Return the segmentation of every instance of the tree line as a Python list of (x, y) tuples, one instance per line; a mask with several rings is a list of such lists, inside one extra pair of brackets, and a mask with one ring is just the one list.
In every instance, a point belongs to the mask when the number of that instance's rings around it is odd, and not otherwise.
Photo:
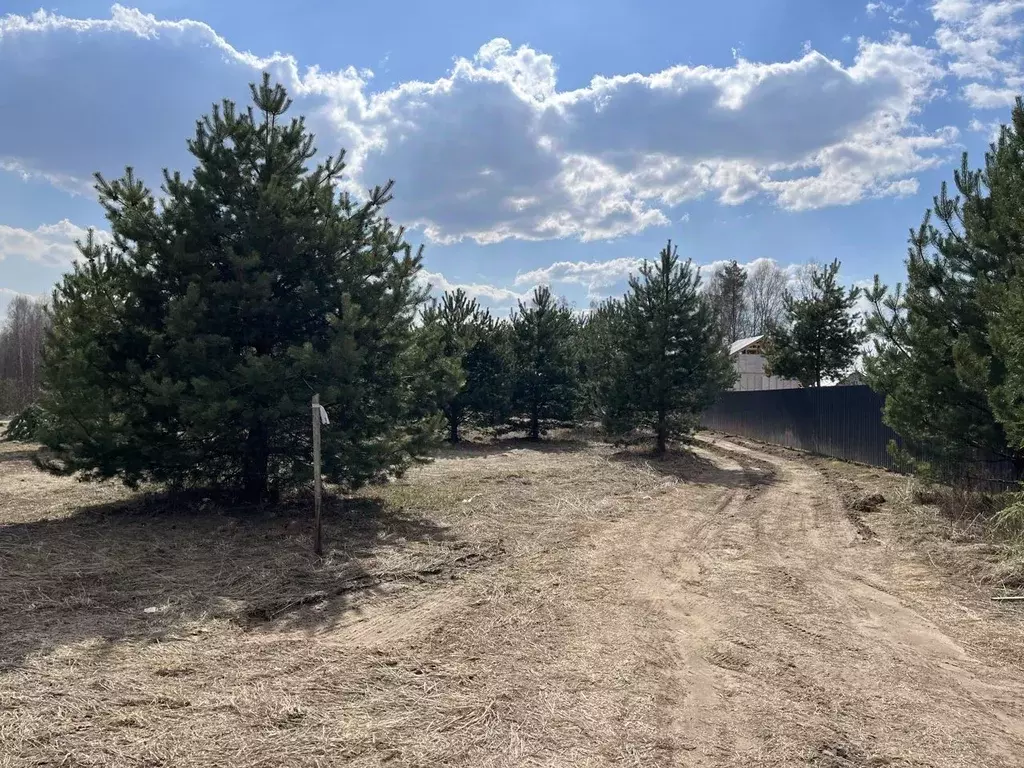
[(79, 246), (81, 256), (53, 293), (42, 359), (42, 414), (35, 434), (47, 449), (41, 462), (50, 471), (93, 479), (117, 478), (131, 487), (144, 483), (229, 489), (255, 501), (309, 481), (309, 399), (315, 391), (332, 417), (322, 436), (324, 478), (347, 489), (393, 477), (424, 457), (439, 434), (457, 442), (466, 424), (521, 431), (536, 440), (552, 425), (582, 420), (600, 420), (624, 438), (648, 435), (658, 452), (695, 427), (699, 413), (734, 376), (712, 307), (700, 290), (699, 272), (670, 245), (630, 279), (628, 293), (581, 316), (541, 286), (507, 318), (496, 318), (461, 291), (431, 301), (419, 278), (422, 256), (385, 214), (392, 184), (369, 190), (362, 202), (337, 189), (345, 165), (343, 152), (313, 165), (313, 139), (302, 118), (286, 119), (291, 100), (268, 76), (251, 88), (253, 106), (243, 111), (227, 100), (200, 121), (188, 146), (196, 165), (191, 177), (165, 171), (159, 200), (131, 170), (115, 181), (96, 175), (96, 188), (109, 225), (111, 240), (101, 242), (90, 234)]
[(671, 241), (655, 260), (643, 264), (622, 298), (606, 300), (589, 313), (579, 316), (563, 301), (557, 300), (546, 285), (536, 288), (529, 302), (521, 302), (508, 320), (495, 319), (461, 290), (447, 293), (425, 311), (423, 334), (435, 344), (447, 370), (461, 371), (454, 396), (441, 402), (450, 441), (458, 441), (463, 423), (519, 429), (536, 441), (548, 425), (579, 421), (598, 421), (622, 440), (650, 433), (657, 453), (665, 453), (670, 440), (687, 435), (696, 428), (699, 415), (734, 378), (733, 367), (718, 331), (710, 305), (701, 294), (699, 273), (690, 261), (682, 261)]
[(42, 376), (42, 346), (48, 326), (48, 318), (43, 302), (20, 294), (10, 302), (0, 328), (0, 416), (14, 414), (35, 402), (39, 398)]
[(419, 279), (423, 254), (386, 215), (392, 184), (370, 189), (360, 202), (337, 188), (345, 167), (344, 151), (314, 164), (314, 138), (301, 118), (286, 118), (291, 103), (284, 89), (266, 77), (251, 87), (252, 106), (244, 110), (225, 100), (199, 121), (187, 146), (195, 162), (191, 176), (165, 171), (159, 199), (129, 167), (119, 180), (96, 175), (96, 189), (109, 225), (110, 241), (89, 236), (79, 244), (80, 257), (53, 292), (38, 374), (40, 407), (30, 429), (45, 448), (39, 463), (50, 471), (89, 479), (226, 489), (256, 501), (308, 482), (310, 471), (310, 395), (318, 393), (332, 420), (321, 436), (324, 479), (349, 490), (400, 474), (425, 457), (440, 435), (457, 442), (467, 425), (522, 433), (536, 441), (553, 425), (598, 421), (619, 440), (649, 440), (658, 454), (696, 429), (701, 412), (736, 379), (727, 344), (739, 333), (768, 332), (775, 371), (817, 385), (851, 360), (851, 345), (860, 340), (850, 308), (857, 294), (837, 286), (838, 263), (814, 269), (800, 297), (785, 290), (785, 274), (771, 262), (756, 263), (749, 273), (733, 263), (714, 275), (704, 291), (698, 269), (671, 243), (630, 277), (626, 293), (579, 314), (541, 285), (506, 318), (497, 318), (460, 290), (432, 300)]

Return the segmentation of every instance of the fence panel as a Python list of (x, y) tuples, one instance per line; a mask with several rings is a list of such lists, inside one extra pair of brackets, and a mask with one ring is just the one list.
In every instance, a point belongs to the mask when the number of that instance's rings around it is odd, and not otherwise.
[[(778, 390), (726, 392), (702, 417), (702, 426), (708, 429), (844, 460), (853, 461), (897, 471), (904, 471), (888, 450), (889, 440), (902, 445), (900, 437), (881, 420), (885, 398), (866, 385)], [(1003, 490), (1020, 479), (1012, 462), (979, 456), (967, 466), (950, 467), (936, 466), (941, 477), (967, 479), (970, 484), (992, 490)]]

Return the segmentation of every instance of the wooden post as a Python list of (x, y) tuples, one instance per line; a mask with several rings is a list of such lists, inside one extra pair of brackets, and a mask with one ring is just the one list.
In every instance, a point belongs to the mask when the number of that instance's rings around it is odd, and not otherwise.
[(318, 394), (313, 394), (311, 408), (312, 416), (313, 464), (314, 476), (314, 496), (315, 500), (314, 519), (314, 552), (318, 557), (323, 555), (321, 510), (322, 498), (321, 449), (321, 414)]

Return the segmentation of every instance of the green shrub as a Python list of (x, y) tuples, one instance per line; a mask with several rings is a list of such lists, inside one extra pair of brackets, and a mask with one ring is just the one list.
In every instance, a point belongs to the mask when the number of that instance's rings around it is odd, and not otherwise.
[(1012, 501), (1000, 510), (995, 516), (995, 529), (1007, 536), (1016, 537), (1024, 537), (1024, 493), (1017, 493), (1012, 496)]
[(46, 412), (37, 405), (30, 405), (20, 412), (8, 425), (3, 437), (4, 441), (27, 442), (35, 442), (40, 430), (46, 419)]

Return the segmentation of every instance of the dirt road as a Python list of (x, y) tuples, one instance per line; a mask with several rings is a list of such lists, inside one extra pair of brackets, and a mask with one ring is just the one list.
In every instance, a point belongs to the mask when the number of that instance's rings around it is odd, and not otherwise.
[[(0, 765), (265, 766), (919, 766), (975, 768), (1024, 765), (1024, 608), (993, 604), (979, 591), (964, 588), (891, 535), (893, 520), (886, 506), (864, 516), (851, 515), (833, 481), (810, 462), (720, 440), (701, 442), (695, 453), (657, 462), (598, 444), (499, 445), (455, 450), (386, 489), (383, 507), (348, 507), (347, 517), (328, 518), (332, 553), (323, 564), (309, 564), (307, 531), (278, 518), (227, 525), (105, 511), (97, 518), (59, 511), (64, 486), (40, 483), (46, 497), (33, 498), (33, 469), (19, 458), (9, 461), (0, 485), (0, 508), (17, 509), (18, 523), (0, 529), (0, 617)], [(118, 559), (132, 551), (131, 571)]]
[(675, 660), (670, 676), (673, 732), (683, 752), (682, 765), (830, 765), (1012, 766), (1024, 764), (1024, 649), (1021, 617), (998, 615), (975, 596), (957, 594), (934, 570), (893, 547), (862, 521), (855, 526), (833, 488), (806, 462), (776, 457), (720, 440), (701, 452), (724, 472), (744, 472), (755, 481), (707, 491), (703, 502), (664, 503), (630, 539), (628, 547), (641, 546), (632, 578), (637, 598), (658, 604), (666, 631), (674, 640)]

